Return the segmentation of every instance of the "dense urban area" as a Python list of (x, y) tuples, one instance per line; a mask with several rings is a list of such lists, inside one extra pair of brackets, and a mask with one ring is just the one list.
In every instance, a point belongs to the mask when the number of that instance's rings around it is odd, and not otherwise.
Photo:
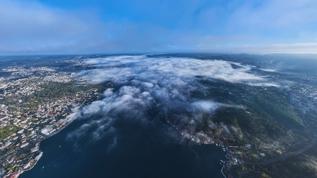
[(32, 168), (40, 158), (42, 153), (39, 149), (39, 143), (46, 138), (59, 131), (71, 122), (73, 118), (72, 114), (73, 110), (79, 107), (86, 102), (87, 102), (98, 96), (98, 88), (85, 85), (73, 79), (70, 74), (63, 72), (59, 72), (47, 67), (9, 67), (2, 70), (4, 72), (9, 73), (10, 77), (0, 78), (0, 145), (0, 166), (1, 170), (0, 175), (6, 175), (3, 177), (11, 178), (18, 177), (18, 175), (24, 171)]

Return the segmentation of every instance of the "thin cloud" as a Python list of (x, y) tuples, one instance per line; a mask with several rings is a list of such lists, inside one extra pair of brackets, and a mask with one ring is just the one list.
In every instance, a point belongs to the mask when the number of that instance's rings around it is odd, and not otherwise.
[(58, 9), (50, 8), (34, 2), (8, 1), (4, 1), (0, 3), (0, 36), (1, 40), (0, 45), (0, 52), (5, 53), (20, 53), (18, 52), (30, 53), (43, 52), (41, 53), (52, 52), (79, 52), (82, 50), (86, 51), (95, 50), (105, 43), (105, 26), (96, 18), (92, 16), (91, 17), (80, 15), (80, 12), (70, 12)]
[[(243, 2), (236, 0), (218, 3), (204, 0), (192, 1), (155, 1), (151, 2), (140, 0), (133, 3), (119, 0), (115, 2), (116, 6), (116, 13), (111, 13), (106, 2), (102, 3), (100, 9), (95, 10), (83, 8), (79, 10), (47, 5), (40, 1), (2, 0), (0, 4), (0, 54), (39, 53), (98, 53), (143, 52), (234, 52), (269, 53), (273, 52), (288, 53), (316, 53), (317, 31), (317, 16), (315, 12), (317, 5), (315, 0), (296, 0), (292, 1), (284, 0), (253, 1)], [(125, 4), (124, 8), (119, 4)]]

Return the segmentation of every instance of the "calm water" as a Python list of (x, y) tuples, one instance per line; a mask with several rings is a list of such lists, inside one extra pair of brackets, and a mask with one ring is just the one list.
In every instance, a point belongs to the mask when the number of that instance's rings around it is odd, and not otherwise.
[(23, 178), (126, 178), (199, 178), (218, 178), (222, 177), (220, 170), (221, 169), (220, 160), (224, 158), (224, 153), (218, 148), (212, 145), (198, 146), (180, 144), (176, 141), (175, 137), (171, 137), (169, 131), (160, 124), (145, 124), (141, 122), (124, 120), (116, 123), (114, 127), (116, 130), (115, 134), (107, 134), (97, 141), (93, 141), (89, 136), (83, 136), (79, 139), (73, 140), (68, 137), (70, 133), (86, 122), (85, 120), (80, 120), (73, 123), (61, 132), (41, 143), (41, 149), (44, 153), (43, 156), (35, 167), (21, 176)]

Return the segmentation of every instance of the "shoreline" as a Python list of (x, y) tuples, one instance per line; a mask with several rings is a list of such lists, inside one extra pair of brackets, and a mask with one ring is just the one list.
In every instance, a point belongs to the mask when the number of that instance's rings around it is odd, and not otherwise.
[(38, 147), (38, 150), (36, 150), (40, 153), (34, 158), (36, 159), (32, 159), (29, 163), (32, 161), (35, 161), (31, 167), (26, 169), (19, 170), (18, 172), (10, 174), (11, 175), (6, 175), (2, 178), (19, 178), (23, 173), (28, 171), (34, 168), (39, 160), (40, 160), (43, 154), (43, 153), (40, 149), (40, 144), (44, 141), (57, 134), (63, 130), (72, 123), (74, 122), (77, 117), (76, 115), (79, 111), (79, 110), (82, 105), (78, 105), (73, 108), (71, 113), (70, 113), (64, 118), (65, 122), (65, 125), (63, 126), (55, 132), (49, 135), (47, 135), (47, 137), (37, 143), (35, 148)]
[[(44, 141), (59, 133), (72, 123), (78, 118), (80, 111), (80, 109), (88, 103), (84, 102), (82, 104), (78, 105), (74, 105), (74, 107), (72, 108), (70, 113), (63, 119), (64, 125), (59, 129), (49, 135), (47, 135), (47, 137), (37, 143), (38, 150), (37, 150), (39, 153), (36, 157), (29, 162), (34, 161), (34, 162), (30, 168), (19, 170), (18, 172), (2, 177), (5, 178), (18, 178), (24, 173), (33, 169), (36, 165), (43, 155), (43, 151), (40, 150), (40, 144)], [(224, 178), (228, 178), (227, 177), (224, 172), (225, 168), (226, 168), (226, 164), (229, 160), (226, 161), (220, 160), (221, 165), (222, 163), (222, 167), (220, 170), (221, 173)], [(221, 143), (215, 143), (211, 144), (214, 145), (217, 147), (221, 148), (226, 156), (228, 153), (225, 146)]]
[(225, 161), (221, 160), (220, 161), (222, 165), (221, 171), (221, 175), (222, 174), (224, 178), (228, 178), (227, 177), (224, 172), (225, 166)]

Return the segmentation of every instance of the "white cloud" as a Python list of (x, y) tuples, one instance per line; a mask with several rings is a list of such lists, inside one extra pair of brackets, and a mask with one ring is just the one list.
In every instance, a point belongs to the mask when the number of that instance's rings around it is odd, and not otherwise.
[(205, 112), (213, 112), (220, 107), (218, 103), (212, 101), (208, 101), (200, 100), (201, 101), (196, 101), (192, 103), (192, 106), (197, 109)]
[[(234, 1), (223, 2), (226, 6), (221, 8), (217, 7), (205, 7), (201, 13), (202, 17), (198, 20), (203, 21), (202, 26), (210, 31), (215, 30), (220, 30), (219, 34), (206, 32), (201, 34), (193, 33), (183, 35), (179, 38), (186, 50), (208, 52), (239, 53), (317, 53), (317, 30), (317, 15), (316, 11), (317, 7), (317, 1), (313, 0), (277, 0), (255, 1)], [(181, 50), (180, 46), (176, 43), (172, 43), (172, 47), (177, 50)]]
[(191, 79), (198, 76), (222, 80), (234, 83), (246, 83), (250, 82), (257, 83), (265, 83), (265, 77), (257, 75), (251, 73), (252, 66), (244, 65), (234, 62), (219, 60), (203, 60), (188, 58), (151, 58), (144, 56), (115, 56), (113, 57), (99, 58), (89, 59), (83, 63), (90, 65), (94, 65), (97, 69), (90, 70), (79, 73), (78, 76), (87, 81), (93, 83), (100, 83), (104, 81), (124, 81), (133, 77), (148, 80), (146, 85), (151, 85), (151, 82), (163, 81), (168, 78), (173, 81), (174, 84), (185, 85), (184, 79)]
[(249, 29), (265, 30), (268, 32), (271, 30), (292, 30), (304, 27), (313, 23), (317, 23), (317, 17), (316, 13), (317, 2), (313, 0), (291, 0), (293, 1), (285, 0), (266, 0), (268, 1), (259, 2), (255, 4), (246, 2), (241, 6), (239, 8), (235, 9), (231, 16), (231, 21), (228, 22), (233, 26), (242, 27)]
[[(313, 0), (288, 0), (248, 1), (243, 2), (232, 0), (234, 1), (213, 4), (203, 0), (182, 2), (183, 6), (179, 8), (175, 7), (178, 3), (157, 3), (157, 9), (165, 13), (159, 13), (149, 10), (144, 4), (151, 6), (151, 3), (139, 1), (140, 11), (151, 17), (147, 19), (155, 18), (153, 21), (138, 21), (137, 19), (125, 20), (112, 19), (104, 20), (101, 13), (95, 12), (91, 9), (71, 10), (55, 8), (44, 4), (36, 0), (27, 1), (15, 0), (2, 0), (0, 4), (0, 54), (33, 53), (106, 53), (135, 52), (221, 52), (272, 53), (316, 53), (317, 31), (317, 17), (316, 13), (317, 3)], [(169, 19), (176, 20), (173, 26), (169, 25)]]
[[(234, 62), (219, 60), (202, 60), (191, 58), (152, 58), (144, 56), (111, 56), (111, 57), (87, 59), (79, 63), (96, 68), (80, 72), (77, 77), (87, 80), (87, 82), (98, 83), (105, 81), (112, 81), (117, 87), (107, 89), (104, 93), (102, 100), (96, 101), (87, 106), (82, 109), (82, 118), (87, 119), (91, 119), (91, 115), (98, 114), (98, 117), (86, 122), (88, 124), (78, 129), (76, 136), (86, 134), (91, 132), (92, 128), (98, 126), (98, 130), (91, 133), (93, 138), (98, 138), (109, 129), (117, 119), (126, 119), (142, 121), (147, 121), (154, 118), (149, 118), (148, 112), (157, 110), (160, 113), (152, 113), (150, 117), (164, 117), (169, 113), (181, 122), (186, 123), (190, 122), (195, 128), (195, 122), (200, 122), (205, 114), (212, 114), (222, 107), (231, 107), (243, 109), (243, 106), (231, 105), (212, 101), (213, 98), (206, 98), (206, 100), (201, 100), (190, 96), (193, 91), (204, 93), (206, 88), (197, 80), (197, 76), (203, 77), (209, 80), (220, 80), (232, 83), (238, 83), (247, 85), (266, 86), (275, 86), (276, 84), (261, 76), (252, 73), (253, 66), (245, 65)], [(97, 121), (95, 119), (108, 121)]]
[(52, 52), (82, 52), (94, 50), (96, 48), (100, 50), (100, 46), (105, 44), (105, 27), (96, 16), (81, 12), (71, 12), (47, 7), (33, 1), (26, 2), (13, 0), (14, 1), (4, 0), (0, 2), (0, 52), (5, 53), (16, 53), (14, 52), (30, 53), (43, 52), (41, 53)]

